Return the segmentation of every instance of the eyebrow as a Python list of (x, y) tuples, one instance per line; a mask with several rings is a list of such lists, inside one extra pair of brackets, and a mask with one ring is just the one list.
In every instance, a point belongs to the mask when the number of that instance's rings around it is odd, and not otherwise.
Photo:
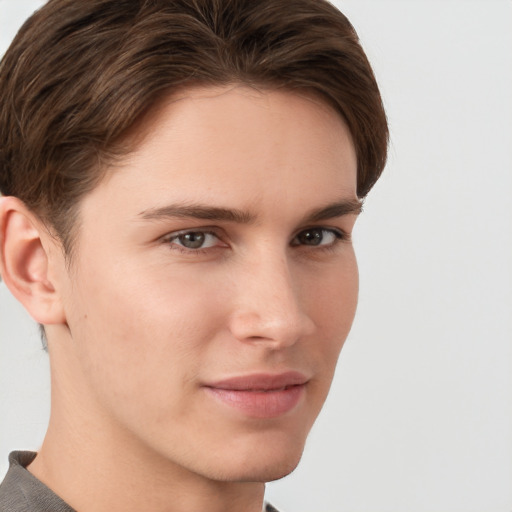
[[(144, 220), (160, 220), (178, 218), (191, 218), (203, 220), (223, 221), (232, 222), (240, 224), (248, 224), (254, 222), (257, 216), (247, 211), (235, 209), (198, 204), (192, 204), (186, 205), (174, 204), (161, 207), (147, 209), (138, 214)], [(351, 199), (349, 200), (342, 200), (314, 210), (306, 215), (303, 219), (303, 222), (316, 222), (339, 217), (351, 214), (356, 215), (362, 213), (363, 202), (358, 199)]]
[(169, 218), (194, 218), (203, 220), (226, 221), (244, 224), (252, 223), (256, 216), (242, 210), (196, 204), (190, 205), (170, 205), (157, 208), (153, 208), (140, 212), (139, 216), (145, 220), (157, 220)]
[(313, 211), (304, 218), (304, 222), (316, 222), (341, 217), (347, 215), (359, 215), (363, 210), (363, 201), (359, 199), (355, 198), (354, 199), (344, 200), (330, 204), (326, 206)]

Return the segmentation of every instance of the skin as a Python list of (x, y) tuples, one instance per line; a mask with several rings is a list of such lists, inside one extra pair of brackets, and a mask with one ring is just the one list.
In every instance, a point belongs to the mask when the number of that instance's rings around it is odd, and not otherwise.
[[(357, 216), (356, 175), (357, 162), (351, 137), (341, 117), (318, 98), (281, 91), (258, 91), (242, 86), (191, 89), (165, 102), (136, 132), (144, 135), (136, 150), (107, 173), (107, 177), (80, 204), (79, 237), (69, 266), (58, 243), (19, 201), (9, 197), (0, 204), (2, 224), (2, 276), (37, 321), (46, 324), (52, 373), (52, 409), (49, 429), (41, 450), (29, 470), (81, 512), (114, 510), (133, 511), (261, 510), (265, 482), (290, 474), (300, 460), (306, 437), (327, 396), (339, 354), (355, 315), (358, 286), (357, 265), (350, 237)], [(206, 383), (258, 373), (278, 374), (293, 369), (308, 378), (296, 407), (274, 418), (254, 418), (213, 398), (204, 387)], [(192, 205), (234, 211), (240, 214), (197, 218), (198, 211), (175, 210)], [(339, 202), (349, 208), (341, 208), (319, 220), (311, 214)]]

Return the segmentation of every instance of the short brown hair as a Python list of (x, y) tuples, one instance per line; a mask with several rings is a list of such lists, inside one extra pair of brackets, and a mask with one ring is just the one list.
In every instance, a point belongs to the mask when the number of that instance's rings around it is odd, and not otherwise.
[(318, 93), (344, 117), (352, 135), (358, 160), (357, 193), (363, 198), (381, 175), (386, 159), (388, 138), (387, 122), (376, 80), (354, 29), (345, 16), (325, 0), (51, 0), (23, 25), (0, 64), (0, 190), (3, 194), (16, 196), (53, 227), (68, 252), (71, 245), (71, 233), (80, 199), (98, 184), (112, 158), (130, 151), (130, 147), (123, 147), (123, 136), (160, 98), (190, 85), (217, 85), (240, 83), (266, 88), (304, 89)]

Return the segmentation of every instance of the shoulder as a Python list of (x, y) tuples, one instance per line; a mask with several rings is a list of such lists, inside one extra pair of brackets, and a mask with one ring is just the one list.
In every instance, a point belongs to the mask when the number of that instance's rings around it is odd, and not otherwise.
[(67, 504), (52, 491), (29, 472), (26, 468), (35, 458), (36, 453), (30, 452), (17, 451), (10, 454), (9, 459), (10, 466), (4, 480), (0, 485), (0, 512), (75, 512)]

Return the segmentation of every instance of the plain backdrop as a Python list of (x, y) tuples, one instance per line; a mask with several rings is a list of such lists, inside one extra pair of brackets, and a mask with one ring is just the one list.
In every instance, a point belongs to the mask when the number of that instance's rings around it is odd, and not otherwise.
[[(391, 129), (390, 161), (383, 177), (371, 193), (354, 235), (361, 273), (360, 303), (355, 325), (344, 348), (329, 399), (309, 439), (301, 466), (289, 478), (268, 485), (268, 498), (285, 512), (512, 512), (512, 1), (506, 0), (341, 0), (335, 2), (354, 24), (373, 65), (383, 93)], [(49, 408), (48, 358), (42, 350), (36, 327), (0, 283), (0, 477), (6, 471), (8, 451), (15, 449), (37, 449), (44, 434)], [(0, 0), (0, 55), (4, 52), (20, 24), (42, 1), (32, 0)]]

